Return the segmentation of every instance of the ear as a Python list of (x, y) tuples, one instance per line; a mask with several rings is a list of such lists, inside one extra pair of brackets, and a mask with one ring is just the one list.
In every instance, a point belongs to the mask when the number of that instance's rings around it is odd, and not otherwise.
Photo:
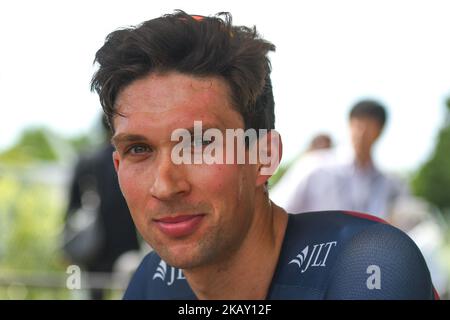
[(257, 144), (258, 159), (258, 163), (257, 165), (258, 169), (256, 182), (257, 186), (264, 185), (268, 180), (272, 176), (279, 165), (281, 161), (282, 155), (282, 143), (280, 134), (276, 130), (272, 129), (267, 133), (259, 136), (258, 143), (253, 145), (256, 147)]
[(115, 150), (112, 154), (113, 161), (116, 172), (118, 171), (120, 162), (120, 154), (116, 151)]

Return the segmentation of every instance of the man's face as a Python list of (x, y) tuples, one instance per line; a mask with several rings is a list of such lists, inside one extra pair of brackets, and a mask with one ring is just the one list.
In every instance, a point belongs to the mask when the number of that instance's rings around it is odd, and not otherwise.
[(171, 134), (175, 129), (184, 128), (189, 130), (193, 127), (194, 121), (202, 121), (203, 129), (217, 128), (224, 132), (226, 128), (243, 128), (242, 116), (232, 108), (228, 86), (224, 80), (211, 77), (202, 78), (185, 75), (173, 72), (165, 74), (152, 74), (142, 79), (134, 81), (119, 93), (116, 103), (117, 110), (125, 116), (116, 116), (114, 120), (115, 134), (113, 140), (118, 150), (113, 155), (121, 189), (126, 199), (134, 221), (143, 238), (153, 247), (164, 260), (173, 266), (186, 269), (204, 265), (223, 259), (239, 247), (252, 223), (255, 193), (257, 186), (257, 165), (241, 164), (174, 164), (171, 159), (172, 149), (179, 141), (171, 141)]
[(350, 120), (350, 129), (352, 142), (356, 155), (366, 155), (370, 154), (372, 146), (379, 136), (381, 132), (382, 128), (378, 121), (376, 119), (369, 117), (352, 117)]

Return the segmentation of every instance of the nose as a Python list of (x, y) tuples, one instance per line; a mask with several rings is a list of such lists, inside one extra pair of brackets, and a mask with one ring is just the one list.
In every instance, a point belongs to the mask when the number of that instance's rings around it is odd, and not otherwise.
[(188, 194), (191, 187), (186, 177), (184, 165), (177, 165), (173, 163), (170, 157), (170, 152), (167, 156), (161, 154), (158, 158), (158, 164), (155, 169), (155, 173), (153, 182), (150, 187), (150, 192), (153, 197), (163, 201), (168, 201), (181, 196)]
[(364, 138), (367, 134), (367, 126), (361, 123), (353, 123), (352, 128), (351, 126), (352, 135), (353, 139), (355, 139), (358, 141)]

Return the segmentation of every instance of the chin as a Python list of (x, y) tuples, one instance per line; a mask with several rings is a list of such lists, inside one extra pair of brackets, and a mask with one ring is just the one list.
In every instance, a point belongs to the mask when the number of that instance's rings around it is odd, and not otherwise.
[(177, 268), (185, 270), (187, 269), (188, 270), (199, 266), (199, 262), (198, 259), (194, 259), (191, 257), (170, 256), (169, 256), (165, 257), (161, 257), (163, 260), (171, 266)]
[(163, 260), (171, 266), (176, 268), (185, 269), (189, 269), (198, 266), (201, 262), (197, 254), (193, 253), (196, 251), (192, 246), (188, 245), (167, 245), (155, 246), (154, 249), (161, 258)]

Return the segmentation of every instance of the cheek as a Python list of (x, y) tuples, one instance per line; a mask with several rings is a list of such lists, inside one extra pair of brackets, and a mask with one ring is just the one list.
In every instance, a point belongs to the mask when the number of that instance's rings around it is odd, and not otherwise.
[(375, 142), (375, 141), (378, 137), (379, 136), (379, 132), (378, 128), (371, 128), (373, 129), (369, 132), (370, 134), (370, 139), (371, 143)]
[(237, 202), (241, 200), (244, 194), (249, 193), (252, 186), (252, 177), (248, 168), (244, 165), (224, 165), (209, 165), (201, 166), (192, 171), (195, 175), (191, 176), (191, 180), (202, 197), (212, 200), (216, 199), (216, 204), (220, 203), (224, 206), (228, 206), (233, 205), (233, 202)]
[(224, 191), (236, 178), (240, 171), (232, 165), (212, 165), (205, 165), (194, 169), (196, 178), (190, 181), (197, 181), (196, 185), (197, 184), (200, 188), (208, 190), (212, 192), (217, 192)]
[(142, 198), (145, 197), (146, 192), (146, 187), (144, 183), (147, 179), (143, 178), (142, 171), (132, 167), (121, 167), (118, 171), (118, 175), (120, 187), (130, 209), (132, 214), (138, 208), (139, 203), (143, 203)]

